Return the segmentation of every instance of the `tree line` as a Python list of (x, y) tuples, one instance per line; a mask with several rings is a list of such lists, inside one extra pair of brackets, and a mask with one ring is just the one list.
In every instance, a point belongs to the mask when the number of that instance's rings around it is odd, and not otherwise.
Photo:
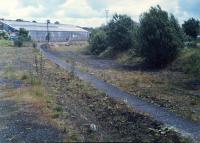
[(178, 22), (174, 15), (162, 10), (159, 5), (156, 7), (151, 7), (149, 11), (142, 14), (138, 23), (132, 20), (129, 16), (125, 15), (115, 14), (108, 24), (94, 29), (91, 33), (89, 40), (90, 45), (89, 50), (92, 54), (99, 55), (103, 53), (108, 52), (112, 58), (119, 53), (129, 50), (133, 52), (139, 56), (143, 57), (145, 62), (152, 66), (157, 67), (164, 67), (171, 63), (177, 56), (180, 50), (180, 49), (184, 47), (184, 41), (189, 40), (195, 40), (199, 32), (199, 21), (193, 18), (185, 21), (181, 28)]

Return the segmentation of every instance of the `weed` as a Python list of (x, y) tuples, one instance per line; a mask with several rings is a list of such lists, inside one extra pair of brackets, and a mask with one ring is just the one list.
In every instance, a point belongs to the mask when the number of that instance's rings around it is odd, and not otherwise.
[(13, 42), (9, 40), (0, 39), (0, 46), (3, 47), (9, 47), (13, 46)]
[(74, 59), (73, 59), (71, 64), (70, 77), (73, 78), (74, 78), (75, 74), (75, 64), (76, 64)]
[(45, 96), (44, 95), (43, 91), (37, 91), (36, 90), (35, 95), (39, 97)]
[(37, 46), (37, 44), (34, 40), (32, 44), (33, 48), (36, 48)]
[(59, 117), (61, 114), (61, 112), (53, 111), (52, 114), (52, 118), (55, 118), (53, 119), (58, 118), (59, 118)]
[(25, 73), (23, 76), (22, 74), (21, 80), (27, 80), (28, 78), (28, 77)]
[(36, 77), (32, 77), (30, 80), (32, 81), (30, 81), (31, 85), (41, 85), (41, 81)]
[(55, 106), (57, 107), (53, 108), (54, 111), (59, 112), (63, 112), (63, 110), (61, 106)]

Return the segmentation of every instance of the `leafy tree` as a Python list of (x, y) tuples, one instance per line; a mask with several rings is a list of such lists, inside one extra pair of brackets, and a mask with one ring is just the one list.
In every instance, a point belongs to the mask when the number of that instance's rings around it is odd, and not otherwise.
[(8, 39), (9, 37), (8, 33), (4, 31), (0, 31), (0, 39)]
[(22, 46), (24, 41), (30, 41), (31, 39), (30, 35), (29, 37), (29, 32), (25, 29), (24, 28), (20, 28), (18, 35), (18, 37), (16, 40), (15, 38), (14, 45), (20, 47)]
[(99, 28), (97, 28), (93, 30), (92, 31), (90, 35), (89, 41), (90, 45), (90, 52), (93, 54), (98, 55), (106, 49), (108, 45), (107, 38), (107, 36), (106, 29), (103, 27)]
[(16, 19), (16, 21), (21, 22), (23, 22), (23, 19)]
[(195, 18), (190, 18), (189, 20), (185, 21), (183, 25), (182, 26), (184, 30), (185, 33), (191, 37), (195, 39), (196, 39), (198, 34), (199, 34), (200, 24), (199, 26), (200, 22), (199, 21), (194, 19)]
[(177, 57), (178, 51), (179, 49), (183, 47), (183, 40), (180, 26), (179, 26), (178, 22), (173, 15), (169, 16), (167, 12), (162, 10), (159, 5), (156, 7), (151, 7), (150, 11), (141, 15), (140, 20), (139, 36), (140, 48), (140, 54), (145, 58), (146, 62), (155, 67), (163, 67), (170, 63), (171, 62)]
[(135, 38), (134, 36), (134, 32), (136, 28), (136, 23), (134, 23), (130, 17), (126, 15), (121, 15), (115, 14), (110, 22), (109, 21), (108, 28), (108, 38), (110, 46), (113, 47), (114, 50), (119, 51), (123, 51), (132, 48), (134, 46), (134, 42), (133, 38)]
[(29, 36), (29, 32), (25, 29), (24, 28), (20, 28), (19, 33), (19, 39), (23, 40), (24, 41), (30, 41), (31, 37)]
[(60, 24), (60, 22), (58, 21), (56, 21), (55, 24)]

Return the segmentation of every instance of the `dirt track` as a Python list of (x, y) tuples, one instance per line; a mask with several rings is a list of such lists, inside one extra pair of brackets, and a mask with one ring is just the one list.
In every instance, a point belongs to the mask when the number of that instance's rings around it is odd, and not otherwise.
[[(184, 134), (188, 134), (193, 137), (200, 141), (200, 125), (199, 123), (195, 123), (191, 121), (182, 118), (171, 112), (170, 112), (163, 108), (152, 104), (142, 100), (142, 99), (135, 96), (132, 96), (127, 93), (122, 91), (116, 87), (113, 86), (103, 81), (98, 79), (90, 74), (79, 71), (79, 69), (75, 69), (75, 74), (80, 78), (91, 83), (94, 87), (103, 91), (111, 97), (112, 97), (117, 100), (126, 100), (128, 104), (134, 108), (138, 109), (140, 111), (149, 113), (152, 116), (157, 120), (162, 122), (166, 124), (167, 125), (174, 127)], [(38, 47), (43, 53), (47, 59), (51, 60), (53, 62), (68, 71), (72, 70), (71, 69), (71, 65), (70, 64), (63, 61), (58, 58), (58, 54), (49, 53), (49, 52), (43, 50)]]

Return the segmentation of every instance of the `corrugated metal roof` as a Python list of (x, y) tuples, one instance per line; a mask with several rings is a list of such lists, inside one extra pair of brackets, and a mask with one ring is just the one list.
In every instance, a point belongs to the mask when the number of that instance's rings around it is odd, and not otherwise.
[[(45, 23), (41, 23), (27, 22), (15, 21), (1, 20), (1, 22), (5, 23), (5, 24), (10, 26), (17, 30), (21, 29), (19, 28), (24, 28), (29, 31), (47, 31), (47, 24)], [(68, 31), (87, 32), (87, 31), (79, 27), (73, 26), (74, 25), (60, 24), (49, 24), (49, 31), (60, 31), (58, 32), (64, 31), (62, 32), (66, 31), (66, 32)]]

